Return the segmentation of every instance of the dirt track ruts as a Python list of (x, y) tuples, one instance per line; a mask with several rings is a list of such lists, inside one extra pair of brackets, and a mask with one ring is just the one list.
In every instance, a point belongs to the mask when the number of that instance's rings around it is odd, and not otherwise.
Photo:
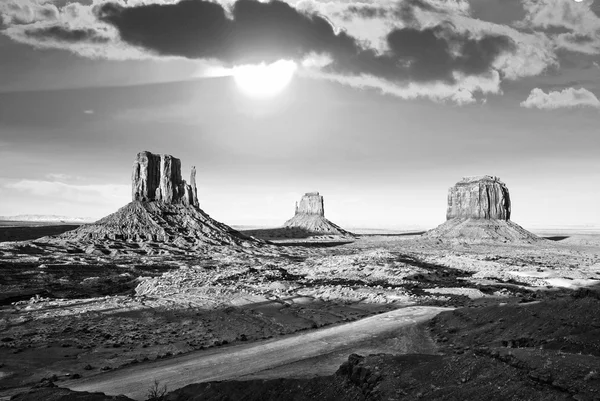
[(199, 351), (165, 360), (133, 366), (70, 382), (65, 382), (62, 386), (78, 391), (101, 392), (111, 395), (123, 394), (134, 399), (141, 400), (145, 399), (149, 387), (157, 380), (168, 386), (169, 392), (193, 383), (233, 379), (314, 357), (346, 349), (351, 353), (353, 346), (368, 340), (377, 335), (425, 321), (450, 308), (413, 306), (380, 314), (349, 323), (279, 338), (209, 350)]

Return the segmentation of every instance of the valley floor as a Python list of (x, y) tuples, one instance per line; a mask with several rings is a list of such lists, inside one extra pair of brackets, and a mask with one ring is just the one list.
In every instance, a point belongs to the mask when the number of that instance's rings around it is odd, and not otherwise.
[[(600, 235), (591, 234), (549, 235), (553, 239), (534, 244), (475, 245), (427, 241), (414, 235), (362, 236), (352, 243), (331, 247), (268, 246), (264, 252), (259, 249), (232, 250), (215, 247), (203, 254), (118, 256), (62, 252), (41, 243), (0, 243), (0, 400), (32, 387), (54, 385), (121, 393), (143, 399), (142, 389), (158, 378), (172, 390), (190, 383), (206, 380), (238, 379), (251, 380), (279, 377), (311, 380), (307, 372), (317, 366), (318, 375), (333, 374), (339, 364), (354, 352), (470, 356), (477, 344), (478, 354), (501, 360), (509, 349), (519, 348), (510, 358), (548, 346), (548, 352), (579, 352), (594, 358), (584, 361), (592, 372), (599, 360), (596, 293), (600, 280)], [(183, 360), (195, 369), (212, 360), (230, 361), (240, 351), (255, 363), (243, 364), (244, 369), (203, 370), (198, 373), (181, 373)], [(535, 325), (530, 317), (522, 323), (506, 324), (516, 313), (493, 312), (504, 305), (544, 316), (545, 325)], [(392, 341), (410, 338), (405, 320), (385, 320), (385, 316), (405, 316), (408, 310), (423, 312), (410, 325), (424, 342)], [(438, 308), (459, 308), (436, 317), (432, 328), (421, 322)], [(580, 304), (587, 321), (569, 319), (569, 305)], [(124, 377), (122, 387), (109, 388), (104, 384), (116, 377)], [(600, 383), (593, 374), (585, 383), (589, 386)], [(370, 327), (362, 338), (357, 327)], [(329, 360), (318, 357), (323, 353), (336, 356)], [(141, 378), (128, 386), (125, 378)], [(287, 355), (277, 367), (277, 355)], [(574, 345), (560, 338), (578, 339)], [(333, 337), (322, 338), (323, 333), (336, 333)], [(486, 317), (472, 317), (486, 310)], [(278, 346), (289, 354), (277, 354)], [(255, 359), (249, 350), (260, 351)], [(375, 362), (369, 358), (359, 364)]]

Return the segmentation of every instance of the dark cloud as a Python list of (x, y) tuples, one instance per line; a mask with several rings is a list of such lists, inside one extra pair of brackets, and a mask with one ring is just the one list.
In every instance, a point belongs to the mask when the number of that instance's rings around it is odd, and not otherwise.
[(93, 29), (72, 29), (61, 26), (55, 25), (47, 27), (31, 29), (24, 31), (25, 35), (28, 37), (46, 41), (53, 40), (62, 42), (73, 43), (85, 42), (92, 43), (107, 43), (110, 39), (103, 36)]
[(421, 30), (410, 28), (398, 29), (393, 31), (388, 35), (387, 40), (393, 59), (404, 64), (410, 80), (423, 81), (440, 80), (452, 82), (452, 72), (458, 72), (468, 75), (479, 75), (489, 72), (493, 62), (502, 52), (511, 50), (515, 47), (513, 41), (509, 37), (489, 35), (478, 39), (469, 38), (466, 34), (460, 34), (453, 31), (451, 23)]
[(596, 39), (586, 34), (580, 34), (574, 33), (572, 34), (564, 35), (565, 40), (572, 43), (577, 44), (586, 44), (593, 43)]
[[(393, 30), (387, 35), (388, 51), (379, 54), (343, 31), (337, 32), (328, 20), (319, 15), (304, 13), (281, 1), (263, 3), (256, 0), (238, 0), (228, 13), (220, 4), (199, 0), (184, 0), (174, 4), (156, 4), (124, 7), (115, 3), (106, 3), (96, 9), (97, 18), (116, 27), (124, 41), (160, 54), (193, 58), (214, 58), (231, 64), (263, 61), (270, 62), (284, 58), (299, 60), (311, 53), (328, 53), (334, 61), (325, 68), (331, 73), (367, 74), (397, 82), (409, 80), (453, 82), (453, 72), (460, 72), (466, 75), (478, 75), (488, 73), (494, 61), (502, 52), (512, 50), (514, 44), (509, 37), (489, 35), (477, 38), (457, 33), (451, 23), (425, 29), (414, 27)], [(419, 0), (410, 0), (413, 7), (430, 7)]]
[(165, 55), (174, 55), (192, 58), (216, 58), (230, 62), (251, 61), (255, 60), (272, 61), (282, 58), (300, 58), (312, 51), (335, 53), (339, 52), (356, 51), (358, 46), (353, 39), (344, 33), (336, 34), (331, 24), (323, 17), (316, 15), (309, 15), (298, 11), (288, 4), (280, 1), (265, 3), (253, 0), (241, 0), (236, 2), (231, 10), (232, 18), (228, 18), (225, 9), (219, 4), (207, 1), (184, 0), (174, 4), (155, 4), (132, 7), (124, 7), (114, 3), (102, 4), (96, 11), (99, 19), (115, 26), (119, 31), (123, 40), (134, 45), (138, 45)]
[(389, 7), (381, 7), (368, 4), (359, 4), (355, 5), (351, 5), (343, 12), (342, 19), (349, 20), (357, 16), (363, 19), (375, 19), (384, 18), (390, 15), (391, 11)]
[(378, 6), (370, 4), (357, 4), (348, 6), (342, 13), (342, 17), (344, 20), (348, 20), (358, 17), (362, 19), (382, 19), (388, 17), (397, 18), (406, 23), (416, 23), (415, 10), (418, 9), (432, 12), (445, 13), (446, 11), (426, 2), (422, 0), (403, 0), (393, 7), (387, 6)]
[(106, 3), (96, 8), (95, 13), (100, 20), (115, 26), (119, 30), (121, 38), (128, 43), (151, 50), (163, 55), (173, 55), (191, 58), (223, 58), (225, 54), (225, 48), (222, 44), (228, 41), (231, 34), (231, 22), (226, 16), (225, 11), (221, 5), (206, 1), (185, 0), (175, 4), (164, 5), (160, 4), (151, 4), (134, 7), (124, 7), (116, 3)]

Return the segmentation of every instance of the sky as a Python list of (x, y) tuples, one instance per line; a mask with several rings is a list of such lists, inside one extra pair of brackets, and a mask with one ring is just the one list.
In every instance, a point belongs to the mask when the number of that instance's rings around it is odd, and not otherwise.
[[(464, 176), (488, 174), (499, 177), (510, 188), (513, 221), (527, 228), (581, 226), (600, 227), (600, 0), (540, 0), (260, 1), (144, 0), (1, 0), (0, 9), (0, 215), (39, 214), (100, 218), (131, 201), (131, 168), (137, 152), (167, 153), (181, 159), (185, 179), (192, 165), (196, 166), (200, 207), (212, 217), (229, 225), (279, 226), (293, 215), (295, 203), (305, 192), (318, 191), (324, 196), (326, 217), (345, 228), (431, 228), (445, 221), (447, 190)], [(276, 64), (283, 60), (294, 66), (288, 84), (267, 95), (248, 92), (239, 79), (243, 66)], [(266, 78), (251, 75), (259, 91), (271, 87), (278, 71), (264, 68)]]

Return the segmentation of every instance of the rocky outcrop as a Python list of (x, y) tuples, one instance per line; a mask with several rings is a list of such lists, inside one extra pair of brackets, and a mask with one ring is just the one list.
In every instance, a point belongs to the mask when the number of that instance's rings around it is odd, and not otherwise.
[(485, 175), (483, 176), (465, 177), (454, 186), (449, 189), (446, 222), (422, 235), (426, 238), (472, 243), (477, 242), (524, 242), (531, 243), (543, 240), (510, 220), (511, 212), (511, 202), (507, 186), (497, 177)]
[[(199, 208), (195, 179), (196, 169), (192, 167), (189, 185), (181, 176), (181, 161), (171, 155), (159, 155), (148, 152), (139, 152), (133, 165), (132, 182), (132, 193), (133, 201), (113, 213), (91, 224), (84, 225), (75, 230), (59, 235), (61, 239), (78, 241), (81, 245), (93, 243), (89, 252), (98, 250), (100, 242), (113, 242), (162, 243), (177, 248), (183, 248), (187, 251), (194, 251), (208, 245), (233, 245), (246, 247), (263, 246), (264, 242), (242, 234), (230, 227), (213, 219)], [(122, 249), (117, 246), (109, 246), (111, 254), (115, 249)], [(160, 252), (160, 248), (150, 250)]]
[(152, 201), (148, 202), (134, 201), (121, 208), (116, 212), (107, 216), (92, 224), (85, 225), (73, 231), (63, 234), (71, 239), (76, 239), (83, 242), (91, 240), (108, 240), (146, 242), (158, 242), (175, 244), (181, 247), (193, 247), (199, 245), (250, 245), (256, 241), (242, 234), (230, 227), (213, 219), (199, 208), (178, 204), (169, 204), (162, 201)]
[(317, 192), (309, 192), (302, 197), (299, 203), (296, 204), (294, 217), (284, 223), (284, 228), (291, 229), (295, 229), (299, 230), (298, 235), (304, 235), (308, 234), (317, 235), (332, 235), (344, 237), (354, 237), (354, 234), (343, 229), (325, 218), (324, 214), (324, 202), (323, 197)]
[(311, 215), (324, 216), (324, 201), (323, 197), (317, 192), (309, 192), (304, 195), (301, 199), (299, 203), (296, 202), (295, 215), (301, 214), (302, 215)]
[(182, 178), (181, 171), (181, 161), (173, 156), (156, 154), (147, 151), (139, 152), (133, 165), (132, 180), (132, 201), (161, 201), (167, 204), (181, 204), (199, 207), (195, 179), (195, 167), (192, 167), (190, 180), (190, 184), (186, 183)]
[(510, 220), (511, 205), (509, 193), (507, 186), (497, 177), (485, 175), (486, 176), (465, 177), (454, 186), (449, 189), (448, 197), (447, 220), (458, 218), (490, 219)]

